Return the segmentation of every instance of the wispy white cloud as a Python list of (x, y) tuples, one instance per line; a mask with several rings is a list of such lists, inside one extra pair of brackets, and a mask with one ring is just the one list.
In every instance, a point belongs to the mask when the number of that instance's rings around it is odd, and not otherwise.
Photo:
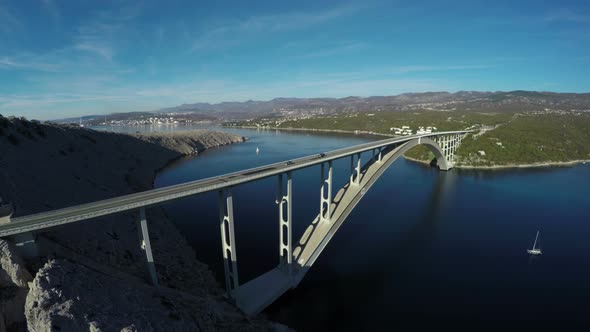
[(193, 43), (193, 50), (206, 50), (212, 48), (216, 49), (234, 46), (247, 42), (250, 38), (258, 38), (263, 34), (275, 33), (285, 31), (304, 29), (343, 17), (350, 15), (365, 7), (356, 5), (346, 5), (339, 7), (315, 12), (295, 12), (266, 15), (253, 16), (243, 20), (228, 21), (208, 26), (206, 31), (195, 39)]
[(140, 6), (122, 8), (117, 11), (104, 11), (97, 14), (95, 18), (78, 27), (77, 33), (74, 37), (74, 42), (73, 49), (81, 51), (95, 54), (110, 61), (116, 53), (116, 45), (130, 22), (136, 18), (141, 10)]
[(52, 72), (58, 71), (61, 67), (61, 64), (44, 62), (37, 58), (39, 57), (23, 55), (15, 58), (13, 57), (0, 57), (0, 69), (17, 70), (24, 69)]
[[(64, 71), (75, 72), (82, 68), (86, 71), (104, 70), (106, 66), (112, 69), (122, 70), (112, 59), (117, 53), (117, 47), (124, 43), (122, 39), (126, 34), (126, 25), (138, 15), (139, 7), (130, 7), (131, 9), (122, 9), (115, 11), (103, 11), (95, 14), (93, 18), (86, 20), (79, 26), (74, 29), (74, 33), (70, 35), (70, 43), (62, 48), (52, 49), (39, 53), (25, 52), (7, 54), (0, 47), (0, 69), (21, 69), (36, 70), (45, 72)], [(43, 0), (44, 10), (56, 20), (60, 20), (62, 16), (53, 0)], [(17, 24), (14, 18), (10, 17), (6, 10), (0, 7), (0, 29), (7, 24), (6, 21), (13, 21), (12, 25)]]
[[(360, 42), (353, 41), (351, 42), (343, 42), (331, 45), (328, 45), (318, 49), (317, 47), (313, 49), (303, 50), (304, 51), (298, 50), (299, 54), (294, 55), (289, 58), (296, 59), (301, 59), (318, 58), (337, 55), (341, 55), (341, 54), (359, 51), (367, 48), (367, 44)], [(290, 48), (293, 46), (289, 46)]]
[(19, 109), (32, 107), (39, 108), (44, 108), (52, 106), (56, 104), (62, 104), (95, 101), (120, 100), (128, 98), (128, 96), (116, 95), (87, 95), (65, 94), (40, 94), (38, 95), (18, 95), (6, 97), (0, 97), (0, 109)]
[(545, 17), (543, 21), (552, 23), (559, 22), (582, 23), (590, 23), (590, 14), (582, 14), (578, 12), (573, 11), (569, 9), (562, 9), (555, 12), (549, 14)]
[(244, 21), (239, 22), (232, 29), (244, 32), (275, 31), (299, 29), (307, 28), (319, 24), (339, 18), (350, 15), (364, 7), (353, 5), (346, 5), (341, 7), (315, 12), (295, 12), (271, 15), (254, 16)]
[(445, 71), (454, 71), (471, 70), (488, 69), (494, 67), (490, 65), (455, 65), (443, 66), (421, 65), (410, 65), (408, 66), (402, 66), (393, 68), (393, 73), (407, 73), (422, 72)]
[(113, 47), (108, 43), (104, 41), (98, 40), (86, 40), (78, 42), (74, 45), (74, 49), (88, 52), (96, 54), (108, 60), (112, 60), (114, 53)]
[(35, 118), (51, 118), (38, 114), (45, 112), (54, 118), (63, 115), (87, 114), (92, 111), (106, 113), (121, 110), (154, 110), (161, 107), (168, 107), (184, 103), (205, 102), (244, 101), (249, 99), (268, 100), (277, 97), (344, 97), (350, 95), (364, 96), (393, 94), (412, 91), (447, 90), (453, 87), (447, 82), (435, 79), (414, 79), (372, 78), (373, 73), (338, 73), (310, 75), (306, 74), (297, 75), (277, 81), (254, 83), (224, 79), (213, 79), (203, 78), (193, 82), (166, 84), (156, 84), (145, 81), (139, 85), (117, 88), (112, 85), (111, 76), (90, 78), (97, 84), (94, 88), (89, 87), (86, 78), (73, 79), (66, 85), (54, 83), (49, 92), (25, 95), (11, 94), (0, 96), (0, 113), (16, 113)]

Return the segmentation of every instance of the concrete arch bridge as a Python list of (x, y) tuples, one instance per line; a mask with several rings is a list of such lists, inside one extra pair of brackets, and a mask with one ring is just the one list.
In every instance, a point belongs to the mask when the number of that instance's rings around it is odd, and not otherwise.
[[(227, 293), (244, 312), (251, 315), (257, 314), (290, 289), (295, 288), (301, 281), (349, 215), (365, 194), (391, 164), (414, 146), (423, 145), (434, 153), (440, 170), (449, 170), (453, 167), (455, 151), (468, 131), (448, 131), (386, 139), (304, 157), (204, 179), (37, 214), (15, 218), (0, 223), (0, 237), (9, 237), (24, 251), (28, 251), (28, 255), (35, 255), (35, 235), (51, 227), (64, 227), (68, 224), (124, 212), (139, 211), (138, 227), (142, 241), (141, 248), (145, 251), (147, 268), (151, 282), (157, 287), (158, 283), (149, 237), (148, 224), (145, 215), (145, 208), (210, 191), (219, 191), (219, 218)], [(243, 284), (239, 282), (234, 224), (232, 188), (250, 182), (274, 176), (278, 177), (279, 245), (279, 263), (277, 267)], [(309, 224), (299, 240), (292, 242), (292, 172), (315, 165), (320, 165), (320, 177), (318, 214)], [(333, 160), (350, 158), (350, 178), (342, 188), (333, 188)], [(372, 155), (364, 164), (361, 158), (363, 153)]]

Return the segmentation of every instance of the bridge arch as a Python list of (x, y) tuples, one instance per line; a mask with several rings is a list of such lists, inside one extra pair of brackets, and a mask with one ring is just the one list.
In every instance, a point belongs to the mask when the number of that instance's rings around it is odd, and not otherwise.
[[(446, 158), (442, 149), (437, 142), (429, 138), (424, 137), (412, 140), (400, 146), (400, 151), (401, 155), (405, 154), (406, 152), (419, 145), (422, 145), (426, 147), (434, 154), (437, 161), (437, 165), (440, 170), (444, 170), (446, 171), (452, 169), (452, 162)], [(399, 154), (394, 161), (400, 156)]]
[(300, 282), (348, 216), (360, 201), (364, 195), (392, 164), (409, 150), (419, 145), (425, 145), (436, 157), (438, 166), (441, 170), (449, 170), (453, 164), (446, 158), (443, 150), (437, 142), (429, 138), (422, 137), (408, 141), (396, 146), (389, 146), (380, 151), (380, 154), (366, 162), (359, 173), (358, 185), (352, 180), (339, 189), (334, 197), (329, 210), (330, 216), (321, 218), (321, 212), (307, 228), (294, 248), (292, 260), (295, 265), (292, 288)]

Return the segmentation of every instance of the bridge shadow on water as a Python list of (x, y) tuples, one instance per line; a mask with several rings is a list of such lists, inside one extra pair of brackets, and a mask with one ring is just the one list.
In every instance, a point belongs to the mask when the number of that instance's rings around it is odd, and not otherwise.
[[(403, 326), (434, 317), (420, 316), (415, 305), (405, 306), (412, 294), (398, 292), (407, 279), (412, 277), (413, 265), (424, 261), (431, 251), (435, 241), (437, 225), (440, 221), (439, 213), (454, 196), (456, 173), (442, 172), (430, 167), (420, 167), (420, 173), (433, 181), (429, 189), (425, 185), (422, 194), (416, 197), (416, 204), (408, 207), (418, 213), (409, 214), (408, 220), (394, 210), (405, 207), (394, 204), (395, 196), (401, 193), (391, 189), (393, 179), (393, 186), (403, 184), (403, 175), (399, 176), (394, 173), (404, 169), (393, 164), (380, 181), (370, 190), (352, 213), (300, 285), (293, 291), (286, 294), (267, 310), (271, 317), (295, 327), (299, 326), (304, 330), (324, 330), (334, 328), (334, 321), (340, 321), (345, 329), (375, 330), (382, 329), (385, 323), (388, 327)], [(368, 238), (376, 234), (375, 242), (358, 242), (359, 238)], [(380, 205), (380, 211), (369, 211)], [(401, 222), (401, 227), (394, 225)], [(400, 160), (402, 164), (408, 163)]]
[[(366, 194), (341, 227), (299, 286), (282, 297), (262, 313), (270, 318), (287, 324), (299, 330), (331, 330), (341, 327), (346, 330), (420, 329), (450, 327), (463, 330), (480, 330), (495, 324), (509, 326), (540, 319), (542, 326), (550, 319), (583, 319), (588, 306), (582, 301), (590, 295), (585, 278), (590, 272), (585, 263), (588, 257), (586, 234), (578, 230), (590, 231), (587, 221), (587, 185), (572, 184), (571, 179), (587, 179), (588, 167), (553, 171), (541, 170), (509, 172), (441, 171), (400, 159), (394, 163)], [(276, 203), (277, 178), (247, 184), (234, 189), (235, 218), (238, 270), (241, 284), (275, 267), (278, 262), (278, 211)], [(216, 193), (209, 193), (167, 204), (167, 212), (195, 249), (199, 259), (209, 264), (222, 285), (224, 280)], [(319, 171), (316, 166), (293, 173), (293, 242), (297, 241), (319, 211)], [(232, 147), (237, 154), (223, 153), (225, 164), (203, 158), (194, 167), (200, 169), (219, 168), (218, 174), (231, 171), (228, 167), (243, 157), (238, 150), (245, 149), (250, 156), (258, 143), (250, 147), (246, 144)], [(541, 258), (530, 261), (524, 250), (531, 244), (537, 227), (541, 227), (548, 250)], [(350, 173), (347, 160), (334, 163), (334, 189), (346, 182)], [(271, 148), (260, 145), (264, 155)], [(265, 163), (277, 160), (260, 160)]]

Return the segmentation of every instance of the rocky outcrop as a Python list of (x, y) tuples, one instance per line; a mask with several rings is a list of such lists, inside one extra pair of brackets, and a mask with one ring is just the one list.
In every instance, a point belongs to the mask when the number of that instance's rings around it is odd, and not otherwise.
[(184, 155), (188, 155), (195, 154), (209, 148), (221, 146), (234, 143), (243, 142), (246, 138), (238, 136), (204, 130), (196, 130), (194, 131), (187, 131), (163, 133), (154, 133), (134, 134), (134, 136), (142, 140), (153, 143), (178, 152)]
[(25, 267), (23, 260), (18, 255), (14, 247), (11, 242), (0, 239), (0, 331), (5, 331), (9, 328), (15, 330), (24, 328), (24, 313), (23, 309), (28, 289), (28, 283), (33, 279), (31, 275)]
[(33, 332), (50, 331), (186, 331), (219, 331), (248, 330), (255, 331), (267, 329), (268, 324), (247, 320), (229, 304), (210, 296), (194, 297), (176, 293), (172, 290), (158, 290), (147, 285), (141, 285), (112, 277), (65, 260), (50, 260), (37, 273), (26, 300), (26, 312), (29, 331)]
[(0, 286), (15, 286), (23, 288), (27, 288), (29, 283), (33, 279), (30, 273), (25, 268), (24, 262), (22, 260), (17, 254), (15, 249), (12, 243), (6, 240), (0, 239)]

